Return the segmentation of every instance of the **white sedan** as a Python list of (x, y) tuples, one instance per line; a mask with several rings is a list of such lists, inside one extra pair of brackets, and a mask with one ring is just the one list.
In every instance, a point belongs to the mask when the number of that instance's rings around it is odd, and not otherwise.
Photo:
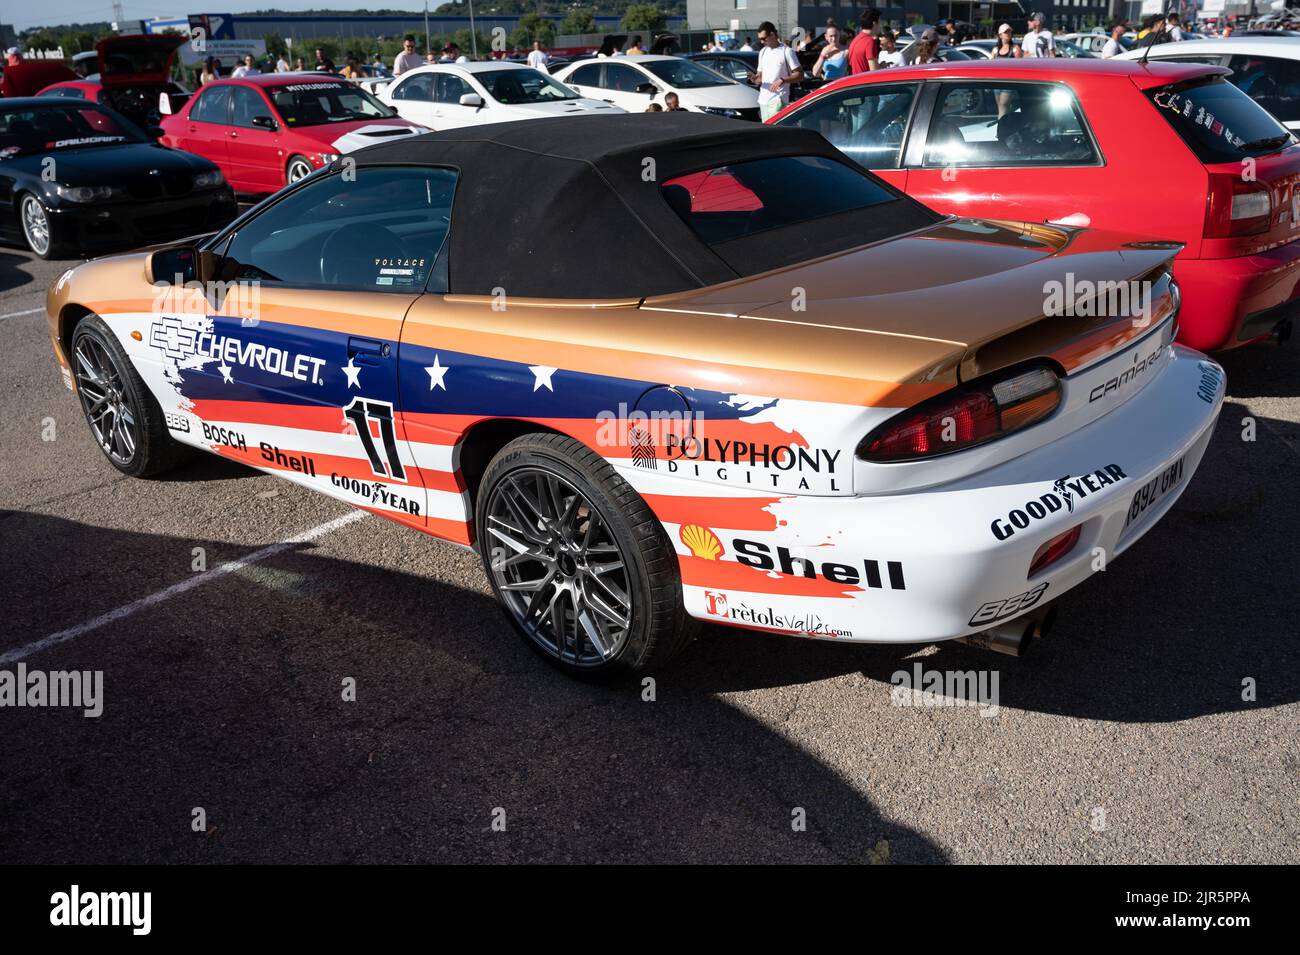
[(597, 115), (624, 112), (619, 107), (598, 99), (585, 98), (542, 71), (513, 62), (493, 61), (456, 64), (436, 64), (418, 68), (402, 75), (378, 94), (380, 99), (406, 119), (439, 130), (475, 125), (569, 115)]
[(582, 95), (603, 100), (630, 112), (644, 112), (652, 102), (663, 106), (667, 93), (677, 93), (680, 106), (685, 110), (757, 121), (759, 117), (757, 88), (734, 80), (690, 60), (675, 56), (639, 55), (583, 60), (557, 70), (556, 77)]
[(1202, 39), (1194, 43), (1166, 43), (1151, 47), (1148, 54), (1145, 49), (1136, 49), (1121, 55), (1120, 59), (1141, 59), (1145, 53), (1154, 61), (1202, 63), (1227, 67), (1233, 72), (1226, 78), (1246, 93), (1290, 130), (1300, 132), (1300, 37), (1231, 37)]

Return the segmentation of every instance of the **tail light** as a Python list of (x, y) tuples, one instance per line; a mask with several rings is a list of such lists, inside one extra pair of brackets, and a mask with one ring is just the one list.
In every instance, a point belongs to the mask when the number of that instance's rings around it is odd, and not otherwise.
[(1227, 173), (1211, 173), (1209, 179), (1204, 234), (1206, 238), (1225, 238), (1258, 234), (1268, 231), (1272, 216), (1272, 199), (1270, 189), (1264, 183), (1243, 181), (1239, 175)]
[(1043, 420), (1054, 412), (1061, 400), (1060, 378), (1049, 366), (1036, 365), (961, 386), (903, 412), (873, 430), (858, 444), (857, 455), (863, 460), (875, 462), (896, 462), (928, 458), (970, 448), (1007, 435)]
[(1031, 578), (1041, 571), (1068, 555), (1079, 541), (1083, 524), (1075, 526), (1068, 531), (1053, 538), (1041, 546), (1034, 555), (1028, 572), (1027, 579)]

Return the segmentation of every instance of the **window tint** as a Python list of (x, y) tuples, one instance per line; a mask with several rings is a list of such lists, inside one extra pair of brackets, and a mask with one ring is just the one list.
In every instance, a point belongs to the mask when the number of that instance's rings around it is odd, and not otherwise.
[(576, 69), (570, 76), (568, 82), (575, 85), (596, 87), (600, 86), (600, 64), (589, 64)]
[(228, 108), (230, 100), (230, 86), (222, 86), (203, 91), (191, 111), (189, 118), (196, 121), (224, 124), (228, 123)]
[(548, 75), (531, 68), (509, 68), (478, 73), (477, 78), (496, 101), (507, 104), (550, 102), (579, 98), (571, 90)]
[(401, 82), (394, 91), (392, 95), (395, 100), (428, 101), (433, 100), (433, 85), (436, 74), (426, 73), (413, 76)]
[(467, 82), (458, 76), (450, 74), (437, 74), (435, 93), (435, 101), (443, 104), (458, 105), (462, 95), (474, 92)]
[(270, 88), (268, 94), (288, 127), (300, 127), (365, 120), (379, 117), (388, 118), (396, 115), (394, 111), (365, 90), (350, 83), (321, 80), (305, 82)]
[(240, 228), (230, 241), (225, 272), (235, 278), (301, 286), (413, 293), (423, 291), (447, 233), (456, 179), (455, 171), (436, 168), (359, 168), (351, 178), (337, 172), (301, 187)]
[(1233, 72), (1228, 80), (1248, 95), (1262, 107), (1284, 123), (1300, 121), (1300, 61), (1279, 58), (1236, 55), (1231, 58), (1228, 65)]
[(1004, 82), (945, 84), (941, 87), (928, 135), (924, 160), (926, 165), (963, 166), (1038, 166), (1095, 164), (1100, 161), (1087, 130), (1086, 123), (1072, 91), (1060, 85)]
[(1154, 106), (1203, 163), (1239, 162), (1243, 157), (1263, 155), (1287, 145), (1292, 139), (1286, 129), (1271, 115), (1239, 89), (1218, 75), (1146, 92)]
[(605, 64), (605, 88), (615, 91), (624, 92), (636, 92), (636, 87), (649, 82), (647, 78), (631, 67), (613, 64)]
[(898, 168), (904, 135), (917, 87), (911, 85), (875, 85), (852, 88), (841, 93), (816, 98), (781, 122), (781, 126), (796, 126), (818, 132), (839, 149), (864, 166), (874, 168)]
[(661, 193), (676, 213), (705, 241), (714, 245), (776, 228), (794, 225), (838, 213), (893, 201), (897, 197), (877, 181), (851, 167), (824, 157), (802, 156), (754, 160), (710, 169), (671, 179), (661, 187)]
[(146, 142), (146, 138), (137, 128), (119, 115), (85, 103), (58, 104), (50, 102), (33, 107), (5, 108), (6, 99), (0, 99), (0, 160), (16, 155), (76, 149), (80, 150), (113, 145), (124, 142)]
[(251, 89), (243, 87), (233, 87), (232, 92), (233, 111), (232, 118), (233, 125), (242, 127), (255, 128), (252, 122), (253, 117), (260, 116), (271, 117), (272, 110), (257, 92)]
[(74, 98), (80, 99), (85, 97), (81, 88), (74, 87), (62, 87), (43, 90), (36, 95), (40, 96), (47, 97)]

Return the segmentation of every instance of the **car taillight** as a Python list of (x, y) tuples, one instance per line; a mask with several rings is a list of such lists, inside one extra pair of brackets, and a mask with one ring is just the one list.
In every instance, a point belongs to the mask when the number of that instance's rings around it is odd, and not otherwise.
[(857, 455), (864, 460), (876, 462), (894, 462), (927, 458), (966, 449), (1006, 435), (1040, 421), (1051, 415), (1059, 404), (1061, 395), (1060, 379), (1052, 369), (1044, 366), (1033, 366), (958, 387), (899, 414), (869, 433), (858, 445)]
[(1257, 234), (1268, 231), (1272, 216), (1272, 197), (1267, 186), (1258, 182), (1244, 181), (1239, 175), (1227, 173), (1212, 173), (1209, 177), (1204, 233), (1206, 238), (1224, 238)]
[(1069, 554), (1078, 542), (1080, 538), (1083, 524), (1075, 526), (1068, 531), (1056, 536), (1038, 548), (1031, 561), (1027, 579), (1032, 577)]

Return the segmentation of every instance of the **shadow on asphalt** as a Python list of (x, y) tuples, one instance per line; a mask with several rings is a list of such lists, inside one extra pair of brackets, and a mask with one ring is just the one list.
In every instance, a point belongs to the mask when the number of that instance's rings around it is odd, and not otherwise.
[(31, 260), (23, 256), (15, 254), (10, 250), (0, 247), (0, 293), (29, 285), (34, 281), (32, 275), (24, 268)]

